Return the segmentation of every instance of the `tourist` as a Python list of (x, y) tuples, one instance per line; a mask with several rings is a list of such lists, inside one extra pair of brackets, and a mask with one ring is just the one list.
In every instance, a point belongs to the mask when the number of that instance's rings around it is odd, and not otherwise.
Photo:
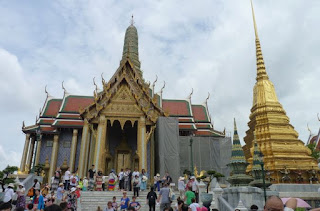
[(188, 187), (188, 189), (185, 193), (184, 201), (185, 201), (188, 206), (192, 203), (192, 199), (196, 197), (195, 196), (194, 192), (192, 192), (192, 187)]
[(283, 211), (292, 211), (296, 209), (297, 203), (297, 199), (293, 198), (289, 199), (286, 203), (286, 205), (285, 209), (282, 200), (277, 196), (270, 196), (266, 202), (264, 207), (264, 211), (274, 210)]
[(132, 174), (132, 176), (134, 179), (137, 174), (139, 178), (140, 174), (138, 170), (136, 169), (138, 168), (135, 168)]
[(160, 175), (158, 172), (155, 177), (154, 175), (154, 188), (157, 189), (158, 193), (160, 190)]
[(191, 199), (191, 205), (190, 203), (189, 208), (191, 208), (191, 211), (197, 211), (197, 208), (201, 206), (197, 203), (196, 204), (196, 199), (194, 198)]
[(125, 191), (123, 191), (123, 197), (121, 198), (121, 202), (120, 209), (121, 211), (126, 210), (129, 206), (130, 199), (127, 197), (127, 192)]
[(199, 190), (198, 183), (195, 177), (193, 176), (191, 177), (192, 183), (192, 190), (195, 194), (195, 198), (197, 203), (198, 203), (199, 194)]
[(253, 205), (250, 207), (250, 211), (258, 211), (259, 209), (257, 205)]
[(75, 195), (76, 193), (77, 199), (77, 209), (80, 210), (81, 210), (81, 199), (80, 201), (81, 197), (80, 199), (81, 195), (80, 187), (79, 184), (76, 188)]
[(102, 211), (102, 210), (100, 206), (98, 206), (97, 209), (97, 211)]
[(172, 207), (168, 207), (163, 210), (164, 211), (173, 211), (173, 208)]
[(131, 169), (127, 170), (129, 171), (129, 175), (128, 173), (129, 179), (128, 183), (129, 185), (129, 191), (132, 191), (132, 173)]
[(184, 204), (184, 202), (179, 198), (178, 197), (177, 203), (177, 207), (176, 211), (181, 211)]
[(68, 211), (68, 203), (66, 202), (62, 202), (61, 201), (60, 206), (62, 210), (63, 211)]
[(189, 211), (189, 208), (187, 204), (183, 204), (181, 210), (184, 211)]
[(54, 191), (56, 191), (58, 187), (58, 185), (60, 181), (61, 174), (61, 170), (60, 167), (57, 167), (57, 168), (54, 174), (54, 179), (52, 184), (51, 185), (51, 189)]
[(56, 204), (58, 204), (58, 205), (62, 202), (63, 198), (64, 191), (65, 193), (63, 186), (64, 188), (64, 184), (62, 183), (60, 183), (58, 189), (57, 187), (57, 191), (56, 196), (57, 194), (56, 199)]
[(43, 196), (45, 197), (49, 194), (50, 188), (48, 184), (47, 184), (40, 190), (42, 191), (40, 191)]
[(25, 189), (23, 184), (21, 183), (20, 182), (16, 191), (17, 197), (18, 195), (17, 199), (17, 203), (16, 205), (17, 209), (19, 207), (25, 208), (26, 204), (25, 193)]
[(128, 167), (124, 173), (124, 190), (129, 191), (129, 172), (130, 174)]
[(83, 182), (83, 186), (82, 190), (85, 191), (89, 190), (88, 189), (88, 186), (89, 182), (87, 178), (88, 177), (84, 177)]
[(78, 183), (77, 178), (77, 177), (75, 173), (73, 173), (70, 177), (68, 183), (69, 183), (68, 188), (76, 187), (77, 185), (77, 181)]
[(140, 180), (139, 175), (136, 174), (132, 181), (134, 193), (134, 197), (135, 196), (139, 197), (140, 184)]
[(147, 203), (149, 206), (149, 211), (155, 211), (156, 202), (157, 198), (157, 194), (154, 191), (154, 187), (152, 187), (151, 186), (150, 191), (147, 195)]
[(126, 210), (129, 211), (135, 211), (135, 208), (131, 207), (130, 207)]
[(0, 211), (11, 211), (12, 207), (11, 203), (7, 202), (8, 203), (0, 203)]
[(65, 190), (69, 190), (70, 180), (71, 174), (69, 166), (65, 172), (64, 177), (64, 188)]
[(81, 190), (83, 190), (83, 182), (81, 178), (79, 180), (78, 186), (79, 185)]
[(95, 177), (96, 191), (102, 191), (102, 185), (103, 181), (102, 176), (103, 178), (102, 170), (101, 172), (100, 169)]
[(62, 209), (59, 205), (53, 204), (47, 207), (47, 205), (44, 210), (45, 211), (62, 211)]
[(107, 205), (107, 209), (106, 207), (105, 211), (115, 211), (115, 210), (112, 206), (112, 202), (110, 201), (108, 201)]
[(95, 165), (91, 165), (93, 166), (88, 170), (88, 174), (89, 182), (88, 189), (89, 191), (93, 191), (94, 189), (94, 179), (95, 173), (96, 173), (94, 169)]
[(184, 179), (186, 178), (182, 177), (179, 177), (178, 183), (179, 197), (182, 199), (184, 197), (185, 189), (185, 184)]
[(159, 204), (160, 201), (160, 210), (163, 210), (165, 208), (169, 208), (171, 205), (170, 196), (169, 198), (170, 189), (168, 188), (168, 184), (166, 183), (164, 183), (164, 187), (160, 190), (159, 194), (159, 198), (157, 200)]
[(27, 211), (32, 211), (34, 207), (35, 206), (31, 203), (30, 203), (26, 206), (27, 210), (26, 208)]
[(10, 204), (12, 201), (12, 199), (14, 195), (14, 189), (13, 191), (14, 185), (13, 183), (10, 183), (7, 187), (4, 192), (4, 196), (3, 201), (5, 203), (9, 202)]
[(32, 202), (37, 209), (38, 210), (43, 210), (44, 208), (44, 198), (42, 194), (41, 195), (40, 190), (36, 189), (35, 192), (36, 196), (35, 194), (35, 197), (33, 197), (33, 202)]
[(113, 196), (112, 207), (115, 211), (117, 211), (119, 206), (118, 205), (117, 201), (116, 203), (116, 198), (117, 197)]
[(52, 191), (45, 197), (48, 199), (49, 199), (54, 203), (56, 199), (54, 191)]
[(145, 169), (142, 169), (142, 171), (140, 175), (140, 181), (141, 181), (140, 185), (140, 189), (141, 191), (145, 191), (147, 187), (148, 174), (146, 173)]
[(45, 207), (51, 206), (53, 203), (53, 201), (49, 198), (44, 197), (44, 201)]
[(122, 168), (118, 175), (119, 181), (119, 187), (120, 191), (124, 190), (124, 173)]
[[(139, 202), (136, 201), (136, 197), (134, 195), (132, 198), (132, 202), (130, 202), (129, 206), (134, 208), (134, 210), (140, 210), (141, 206)], [(137, 174), (136, 176), (138, 176)]]
[(66, 198), (68, 203), (68, 207), (70, 208), (74, 208), (72, 209), (77, 210), (77, 196), (75, 192), (76, 190), (76, 188), (71, 188), (70, 193), (68, 194)]
[(172, 184), (172, 179), (168, 172), (166, 172), (165, 177), (165, 181), (164, 182), (170, 185), (171, 182)]
[(33, 194), (34, 192), (33, 196), (37, 195), (35, 194), (35, 190), (39, 190), (40, 191), (41, 186), (40, 182), (36, 179), (34, 179), (33, 190)]
[(109, 175), (108, 180), (108, 190), (110, 191), (114, 191), (115, 187), (115, 184), (117, 179), (117, 175), (116, 175), (114, 170), (112, 169)]

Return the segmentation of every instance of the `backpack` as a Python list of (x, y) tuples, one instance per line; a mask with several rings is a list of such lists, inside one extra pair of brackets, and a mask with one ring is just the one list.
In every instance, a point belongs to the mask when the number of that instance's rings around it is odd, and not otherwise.
[(154, 191), (153, 193), (150, 193), (149, 199), (149, 203), (153, 204), (154, 202), (155, 204), (156, 199)]

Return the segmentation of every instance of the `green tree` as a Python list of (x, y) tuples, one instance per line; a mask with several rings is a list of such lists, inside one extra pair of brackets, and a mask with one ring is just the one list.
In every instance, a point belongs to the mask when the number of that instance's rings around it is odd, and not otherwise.
[(0, 184), (3, 190), (4, 193), (4, 186), (5, 184), (14, 183), (14, 178), (10, 178), (9, 176), (14, 173), (14, 172), (18, 170), (18, 167), (14, 166), (10, 166), (8, 165), (4, 170), (0, 171)]
[(224, 175), (220, 173), (213, 170), (210, 170), (206, 172), (206, 175), (203, 175), (203, 176), (196, 179), (206, 179), (207, 181), (207, 194), (209, 191), (209, 187), (213, 179), (213, 178), (217, 178), (217, 179), (221, 177), (224, 177)]
[(315, 143), (311, 143), (306, 146), (311, 150), (311, 156), (317, 160), (320, 156), (319, 151), (316, 147), (316, 144)]

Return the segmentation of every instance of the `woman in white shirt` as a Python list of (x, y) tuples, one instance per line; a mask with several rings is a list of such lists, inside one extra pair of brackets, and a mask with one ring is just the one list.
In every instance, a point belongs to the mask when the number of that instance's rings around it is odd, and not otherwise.
[(186, 178), (182, 177), (179, 177), (178, 184), (179, 195), (182, 200), (184, 198), (185, 190), (186, 186), (184, 180)]
[(16, 189), (16, 194), (18, 195), (16, 207), (18, 208), (20, 207), (25, 208), (26, 204), (25, 195), (24, 196), (25, 192), (25, 189), (23, 184), (21, 182), (18, 186), (17, 191)]
[(5, 190), (3, 201), (5, 203), (10, 202), (11, 204), (12, 200), (14, 193), (14, 189), (13, 191), (14, 186), (13, 183), (10, 183)]

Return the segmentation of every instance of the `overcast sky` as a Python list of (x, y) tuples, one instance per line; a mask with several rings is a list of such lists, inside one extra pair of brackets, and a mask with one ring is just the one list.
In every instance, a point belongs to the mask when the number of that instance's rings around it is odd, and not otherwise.
[[(0, 95), (1, 99), (0, 110), (1, 121), (0, 152), (0, 170), (8, 164), (19, 166), (25, 139), (21, 129), (23, 119), (27, 125), (33, 124), (46, 98), (44, 88), (47, 84), (49, 93), (56, 97), (62, 97), (61, 81), (65, 80), (65, 86), (68, 92), (75, 94), (92, 95), (94, 88), (91, 80), (95, 76), (101, 87), (100, 76), (102, 72), (107, 81), (117, 69), (122, 55), (124, 35), (132, 14), (139, 34), (139, 50), (144, 79), (152, 82), (158, 74), (157, 92), (166, 80), (164, 98), (185, 99), (194, 88), (192, 103), (202, 103), (210, 91), (209, 107), (215, 129), (222, 131), (225, 126), (230, 133), (233, 129), (233, 117), (237, 120), (240, 139), (244, 138), (249, 119), (256, 74), (256, 66), (254, 33), (249, 0), (227, 0), (179, 1), (169, 0), (147, 1), (67, 0), (45, 1), (41, 0), (25, 1), (0, 1)], [(291, 122), (300, 135), (300, 139), (304, 141), (308, 140), (307, 122), (314, 133), (318, 132), (320, 124), (317, 119), (320, 102), (319, 82), (320, 76), (320, 60), (319, 56), (320, 42), (320, 1), (316, 0), (254, 0), (257, 25), (263, 53), (268, 74), (275, 87), (279, 101), (287, 112)]]

